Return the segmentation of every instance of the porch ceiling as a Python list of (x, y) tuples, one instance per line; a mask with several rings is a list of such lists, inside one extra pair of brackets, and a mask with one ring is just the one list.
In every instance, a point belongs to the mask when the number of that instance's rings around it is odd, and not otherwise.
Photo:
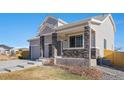
[(56, 31), (59, 35), (59, 33), (62, 34), (67, 34), (80, 32), (85, 30), (84, 29), (85, 26), (75, 26), (77, 27), (72, 27), (67, 29), (59, 30), (61, 31)]
[[(84, 31), (84, 27), (87, 25), (83, 26), (80, 26), (67, 29), (61, 30), (62, 31), (57, 31), (58, 35), (62, 35), (60, 36), (64, 35), (68, 35), (72, 34), (81, 33)], [(91, 28), (92, 31), (97, 31), (95, 29)]]

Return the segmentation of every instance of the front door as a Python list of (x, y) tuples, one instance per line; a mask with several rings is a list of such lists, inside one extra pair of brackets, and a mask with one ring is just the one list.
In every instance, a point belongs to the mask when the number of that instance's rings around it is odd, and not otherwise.
[(62, 49), (62, 45), (61, 41), (58, 41), (57, 44), (57, 56), (61, 56)]

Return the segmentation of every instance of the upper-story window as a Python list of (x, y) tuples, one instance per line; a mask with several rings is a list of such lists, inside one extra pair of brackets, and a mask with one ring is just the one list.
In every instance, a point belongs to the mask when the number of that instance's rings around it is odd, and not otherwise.
[(83, 47), (83, 35), (77, 35), (75, 36), (70, 36), (69, 38), (70, 48), (81, 47)]
[(107, 49), (107, 41), (108, 40), (104, 39), (104, 49)]

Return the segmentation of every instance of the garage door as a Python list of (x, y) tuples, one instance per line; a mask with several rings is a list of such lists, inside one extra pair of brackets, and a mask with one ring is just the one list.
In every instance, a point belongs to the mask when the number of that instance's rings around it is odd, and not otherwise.
[(40, 46), (31, 46), (31, 59), (39, 59), (40, 55)]

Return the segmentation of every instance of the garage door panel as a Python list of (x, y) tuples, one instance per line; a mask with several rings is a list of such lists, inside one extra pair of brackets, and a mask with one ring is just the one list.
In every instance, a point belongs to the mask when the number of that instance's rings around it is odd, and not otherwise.
[(31, 58), (34, 59), (38, 59), (40, 56), (40, 46), (32, 46), (31, 49)]

